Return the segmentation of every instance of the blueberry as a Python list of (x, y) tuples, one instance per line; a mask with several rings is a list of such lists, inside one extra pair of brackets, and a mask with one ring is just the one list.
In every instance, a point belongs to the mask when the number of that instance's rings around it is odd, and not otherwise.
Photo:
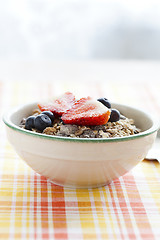
[(32, 128), (35, 128), (35, 116), (30, 116), (26, 119), (25, 124), (25, 128), (28, 130), (32, 130)]
[(111, 122), (115, 122), (120, 120), (120, 113), (117, 109), (113, 109), (112, 108), (110, 117), (109, 121)]
[(110, 108), (111, 108), (111, 103), (107, 100), (109, 99), (104, 98), (101, 98), (97, 99), (97, 100), (107, 107)]
[(42, 114), (38, 115), (35, 119), (35, 128), (38, 130), (42, 131), (47, 127), (51, 127), (52, 125), (52, 121), (51, 120), (48, 116), (44, 114)]
[(41, 113), (47, 115), (51, 120), (53, 124), (54, 118), (54, 114), (50, 111), (44, 111)]

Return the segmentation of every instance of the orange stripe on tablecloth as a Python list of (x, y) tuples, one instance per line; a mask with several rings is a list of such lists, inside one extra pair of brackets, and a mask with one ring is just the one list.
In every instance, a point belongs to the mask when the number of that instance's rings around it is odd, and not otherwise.
[[(11, 227), (15, 228), (15, 227), (17, 224), (17, 215), (19, 219), (20, 216), (20, 227), (21, 225), (21, 213), (18, 215), (16, 212), (16, 199), (17, 195), (15, 182), (14, 182), (18, 175), (17, 173), (18, 171), (18, 167), (20, 166), (17, 166), (17, 172), (15, 172), (15, 164), (18, 165), (18, 164), (16, 161), (14, 156), (12, 156), (12, 159), (5, 161), (3, 166), (1, 184), (6, 191), (1, 193), (1, 198), (5, 201), (4, 205), (6, 206), (11, 210), (6, 213), (7, 217), (6, 221), (2, 222), (1, 223), (1, 227), (0, 225), (1, 230), (5, 231), (5, 234), (7, 231), (8, 237), (14, 237), (15, 233), (15, 231), (11, 232)], [(8, 191), (8, 184), (4, 182), (3, 181), (3, 173), (8, 174), (9, 174), (11, 168), (14, 173), (14, 177), (10, 182), (9, 180), (10, 188)], [(4, 155), (4, 160), (6, 152), (10, 150), (8, 144), (5, 144)], [(14, 210), (14, 215), (12, 211), (12, 210)], [(11, 218), (12, 215), (12, 220)], [(4, 225), (4, 230), (3, 228)], [(8, 201), (9, 199), (9, 203)], [(2, 194), (3, 193), (3, 196)]]
[(35, 172), (34, 179), (34, 239), (37, 239), (37, 176)]
[(47, 185), (47, 181), (45, 177), (41, 176), (40, 178), (41, 184), (41, 218), (42, 234), (42, 239), (49, 239), (49, 228), (48, 230), (49, 226), (48, 221), (49, 221), (48, 216), (48, 196)]
[(129, 211), (128, 212), (128, 207), (126, 201), (125, 195), (123, 194), (123, 190), (121, 186), (120, 180), (118, 179), (114, 181), (115, 185), (116, 193), (117, 191), (117, 196), (119, 201), (119, 205), (121, 209), (121, 211), (123, 215), (126, 227), (126, 229), (128, 233), (129, 239), (135, 239), (136, 237), (131, 219)]
[[(132, 209), (139, 231), (140, 235), (142, 239), (150, 239), (154, 240), (155, 239), (153, 234), (151, 226), (148, 220), (148, 218), (145, 207), (144, 206), (142, 201), (138, 190), (136, 184), (134, 177), (132, 174), (127, 174), (123, 176), (123, 178), (127, 192), (129, 200), (130, 205)], [(131, 191), (131, 186), (127, 187), (129, 182), (133, 184), (132, 186), (132, 190)], [(147, 233), (144, 233), (146, 229), (147, 229)]]
[(116, 218), (117, 218), (118, 228), (119, 226), (120, 235), (121, 239), (125, 239), (125, 238), (122, 232), (121, 227), (120, 220), (116, 205), (114, 198), (114, 196), (112, 188), (112, 184), (109, 184), (108, 187), (110, 192), (111, 198), (112, 203)]
[[(22, 219), (23, 203), (23, 189), (21, 192), (18, 187), (19, 185), (19, 178), (18, 174), (16, 175), (17, 181), (16, 185), (17, 185), (16, 193), (16, 197), (15, 210), (15, 223), (14, 225), (15, 229), (22, 229)], [(17, 210), (18, 205), (17, 202), (17, 198), (18, 196), (21, 200), (22, 204), (22, 210), (21, 212), (17, 212), (18, 208)], [(18, 172), (21, 170), (19, 170), (20, 168), (20, 164), (18, 164)], [(22, 234), (22, 232), (20, 233)], [(22, 237), (22, 235), (20, 236)]]
[(52, 205), (53, 227), (54, 225), (54, 238), (57, 239), (62, 239), (64, 240), (68, 239), (67, 228), (67, 224), (65, 208), (65, 207), (64, 188), (53, 184), (51, 186)]
[[(4, 221), (3, 220), (1, 224), (0, 225), (0, 239), (4, 239), (1, 237), (5, 237), (5, 239), (9, 239), (10, 235), (10, 219), (11, 211), (8, 211), (10, 212), (6, 215), (8, 215), (7, 223), (6, 225)], [(4, 160), (2, 158), (3, 164), (2, 166), (1, 164), (2, 169), (1, 170), (1, 180), (0, 178), (1, 188), (2, 186), (7, 189), (7, 185), (6, 184), (3, 180), (3, 173), (5, 172), (7, 175), (7, 166), (8, 166)], [(7, 192), (6, 192), (3, 198), (4, 200), (5, 206), (8, 205), (7, 207), (9, 206), (11, 210), (12, 208), (12, 202), (11, 200), (8, 204), (6, 201)], [(13, 180), (11, 183), (12, 187), (10, 191), (9, 199), (13, 200), (12, 199), (13, 193)], [(5, 156), (8, 149), (8, 146), (5, 142), (4, 147), (4, 154), (3, 156), (5, 160)], [(4, 220), (3, 218), (3, 214), (2, 213), (0, 219)], [(13, 178), (14, 180), (14, 177)], [(2, 196), (1, 197), (2, 199)], [(4, 228), (5, 227), (7, 228)]]
[[(149, 189), (158, 211), (160, 214), (160, 165), (158, 161), (156, 162), (151, 161), (149, 164), (149, 161), (143, 161), (142, 170), (144, 173), (145, 179), (147, 180), (148, 186)], [(150, 181), (150, 180), (152, 180), (151, 184)], [(153, 183), (154, 180), (154, 185)]]
[[(26, 212), (26, 223), (25, 228), (27, 229), (26, 234), (26, 238), (29, 239), (30, 233), (28, 230), (30, 229), (30, 223), (29, 219), (31, 218), (30, 214), (31, 210), (31, 207), (30, 198), (32, 194), (31, 193), (31, 187), (30, 182), (32, 171), (29, 167), (26, 172), (27, 178), (24, 178), (24, 189), (25, 187), (25, 182), (27, 179), (27, 188), (26, 199), (27, 199), (25, 203)], [(25, 209), (23, 210), (24, 212), (25, 210)]]

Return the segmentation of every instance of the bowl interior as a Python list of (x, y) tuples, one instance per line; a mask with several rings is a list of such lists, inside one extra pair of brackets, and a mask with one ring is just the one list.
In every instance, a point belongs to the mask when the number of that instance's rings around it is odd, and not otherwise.
[(33, 104), (28, 104), (21, 107), (17, 109), (15, 110), (17, 111), (12, 110), (14, 111), (10, 113), (10, 118), (9, 120), (14, 124), (17, 126), (19, 126), (20, 123), (22, 119), (27, 117), (30, 116), (33, 110), (38, 108), (36, 103), (31, 103)]
[(128, 106), (117, 104), (112, 104), (112, 107), (118, 109), (122, 115), (127, 116), (125, 117), (130, 118), (134, 120), (134, 124), (135, 124), (137, 128), (139, 128), (143, 131), (145, 131), (149, 129), (153, 126), (154, 122), (150, 116), (146, 113), (138, 109), (133, 108)]
[[(154, 122), (150, 116), (146, 113), (142, 111), (129, 106), (118, 104), (112, 103), (112, 108), (115, 108), (119, 110), (121, 114), (122, 114), (127, 117), (130, 118), (134, 119), (135, 125), (143, 131), (145, 131), (149, 129), (153, 126)], [(6, 120), (17, 126), (19, 126), (20, 123), (23, 118), (28, 116), (31, 115), (32, 111), (33, 110), (37, 108), (38, 108), (36, 103), (33, 103), (26, 105), (10, 112), (7, 118), (9, 118)]]

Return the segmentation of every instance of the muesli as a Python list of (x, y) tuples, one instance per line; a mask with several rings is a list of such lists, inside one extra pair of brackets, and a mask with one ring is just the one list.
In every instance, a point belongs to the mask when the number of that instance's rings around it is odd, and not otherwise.
[(112, 109), (110, 102), (105, 98), (101, 98), (94, 100), (89, 97), (76, 100), (72, 93), (67, 92), (60, 97), (49, 103), (38, 104), (38, 108), (33, 111), (29, 117), (23, 118), (19, 126), (28, 130), (41, 133), (49, 135), (68, 137), (77, 138), (110, 138), (127, 136), (131, 135), (138, 134), (141, 130), (136, 127), (133, 119), (129, 119), (121, 114), (117, 109)]

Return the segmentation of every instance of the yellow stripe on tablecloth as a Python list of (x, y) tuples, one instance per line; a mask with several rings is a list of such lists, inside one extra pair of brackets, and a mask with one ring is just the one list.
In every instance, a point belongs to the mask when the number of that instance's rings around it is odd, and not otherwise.
[[(0, 210), (0, 223), (1, 221), (0, 228), (0, 233), (6, 233), (5, 237), (9, 236), (9, 228), (10, 230), (10, 236), (16, 236), (13, 234), (21, 234), (23, 229), (27, 230), (26, 225), (30, 223), (30, 216), (28, 215), (29, 211), (29, 190), (24, 179), (25, 175), (26, 177), (27, 175), (29, 180), (29, 175), (32, 170), (18, 157), (17, 157), (15, 153), (7, 141), (7, 143), (5, 147), (5, 156), (6, 154), (4, 166), (3, 168), (2, 183), (0, 194), (1, 203)], [(25, 215), (25, 223), (22, 218), (24, 213)], [(28, 199), (24, 199), (24, 194), (25, 192), (25, 197)], [(17, 169), (17, 171), (15, 171), (15, 170), (15, 165)], [(14, 179), (16, 179), (16, 183), (14, 183)], [(3, 212), (5, 212), (5, 217), (3, 213)], [(13, 215), (11, 218), (11, 214)], [(14, 233), (13, 229), (15, 229)]]
[(116, 232), (118, 231), (118, 227), (116, 217), (114, 213), (113, 215), (113, 210), (111, 213), (111, 204), (112, 204), (110, 200), (109, 202), (110, 196), (110, 192), (108, 186), (107, 188), (103, 187), (102, 190), (105, 202), (106, 212), (107, 210), (107, 216), (109, 228), (110, 226), (112, 231), (112, 237), (113, 235), (114, 239), (117, 239)]
[[(109, 236), (107, 232), (107, 227), (108, 225), (105, 218), (103, 207), (103, 203), (102, 201), (100, 192), (102, 188), (90, 190), (90, 196), (92, 200), (93, 198), (92, 207), (94, 207), (94, 213), (93, 213), (97, 221), (97, 228), (100, 229), (98, 233), (98, 237), (101, 239), (108, 239)], [(93, 209), (92, 210), (93, 212)]]
[[(17, 180), (18, 174), (18, 166), (19, 168), (18, 163), (19, 165), (18, 161), (15, 160), (13, 170), (13, 180), (12, 185), (13, 183), (12, 187), (13, 187), (11, 199), (11, 210), (9, 228), (9, 235), (11, 239), (14, 238), (15, 233), (17, 233), (19, 227), (21, 227), (21, 221), (20, 221), (19, 221), (19, 225), (16, 224), (16, 220), (17, 222), (19, 219), (16, 219), (17, 214), (16, 211), (16, 201), (17, 201), (16, 197), (18, 192), (17, 193), (17, 189), (18, 185), (17, 186), (18, 178)], [(21, 216), (22, 212), (20, 210), (18, 217), (19, 218), (20, 216), (20, 220), (21, 220)], [(14, 227), (18, 226), (17, 227), (17, 228)], [(16, 157), (15, 158), (16, 160)]]
[(95, 224), (92, 209), (91, 205), (91, 201), (88, 189), (76, 189), (76, 193), (78, 202), (78, 207), (81, 223), (83, 238), (84, 239), (96, 239), (97, 237), (95, 226)]
[(144, 174), (148, 184), (148, 187), (152, 195), (152, 197), (156, 205), (157, 209), (160, 215), (160, 176), (160, 165), (158, 161), (148, 163), (148, 161), (143, 161), (143, 164), (141, 166), (141, 170)]
[[(14, 167), (12, 165), (12, 176), (8, 175), (8, 169), (11, 165), (10, 164), (8, 165), (9, 162), (5, 160), (4, 162), (3, 169), (2, 168), (1, 183), (0, 200), (1, 201), (0, 220), (1, 224), (0, 225), (0, 233), (1, 239), (4, 233), (7, 238), (9, 237), (10, 220), (11, 218), (11, 212), (10, 210), (12, 206), (12, 200), (13, 190), (13, 186), (11, 185), (13, 182), (14, 177), (13, 172)], [(7, 153), (8, 147), (9, 146), (7, 143), (4, 147), (4, 160)], [(7, 188), (8, 190), (8, 183), (10, 180), (12, 181), (10, 185), (9, 191), (5, 191)], [(8, 215), (6, 219), (4, 216), (4, 214), (7, 212)], [(9, 209), (9, 211), (5, 211), (8, 209)]]
[(29, 226), (29, 222), (30, 214), (29, 216), (30, 206), (29, 202), (30, 198), (30, 185), (29, 187), (30, 179), (30, 172), (31, 172), (30, 168), (27, 168), (24, 164), (23, 162), (24, 168), (24, 173), (23, 190), (23, 197), (22, 202), (23, 200), (22, 211), (22, 238), (24, 238), (25, 240), (25, 238), (29, 239), (29, 234), (28, 230)]
[[(160, 194), (158, 190), (158, 188), (154, 190), (153, 191), (154, 188), (155, 182), (157, 187), (157, 180), (160, 181), (160, 178), (156, 180), (154, 175), (156, 175), (152, 169), (152, 163), (153, 165), (155, 164), (151, 161), (144, 161), (139, 164), (136, 167), (133, 171), (133, 176), (134, 174), (135, 181), (137, 184), (137, 189), (139, 190), (139, 194), (141, 198), (141, 201), (144, 207), (146, 213), (146, 217), (144, 219), (143, 214), (139, 213), (141, 218), (141, 222), (140, 219), (138, 220), (145, 226), (141, 227), (139, 225), (139, 231), (145, 231), (146, 237), (148, 233), (149, 234), (152, 234), (152, 238), (150, 236), (150, 239), (156, 239), (160, 239), (160, 234), (159, 227), (160, 217), (159, 210), (156, 203), (158, 199), (156, 200), (157, 196), (160, 200)], [(147, 225), (151, 225), (148, 228)], [(143, 223), (145, 220), (144, 225)], [(141, 211), (141, 210), (142, 209), (138, 210)]]

